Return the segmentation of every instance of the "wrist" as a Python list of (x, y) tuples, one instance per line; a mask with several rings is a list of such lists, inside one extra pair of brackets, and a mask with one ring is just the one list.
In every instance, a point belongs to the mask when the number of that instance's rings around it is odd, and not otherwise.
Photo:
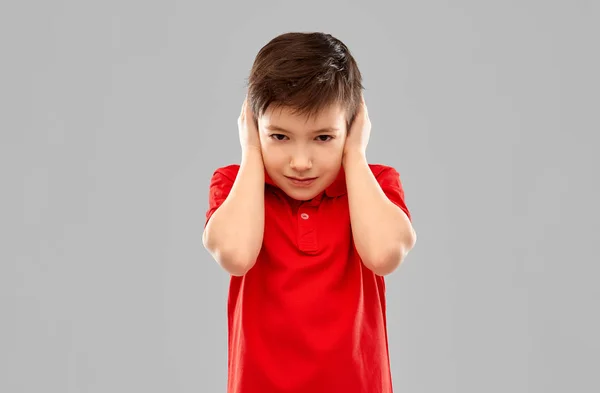
[(260, 147), (250, 146), (244, 146), (242, 149), (242, 160), (249, 158), (252, 159), (255, 157), (260, 157), (262, 160), (262, 150)]
[(361, 161), (365, 161), (366, 163), (366, 153), (364, 150), (358, 149), (349, 149), (344, 152), (343, 159), (343, 164), (345, 165), (349, 162)]

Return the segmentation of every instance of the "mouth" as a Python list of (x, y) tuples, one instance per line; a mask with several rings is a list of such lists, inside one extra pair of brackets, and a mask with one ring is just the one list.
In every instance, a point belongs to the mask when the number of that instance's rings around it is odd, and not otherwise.
[(316, 177), (308, 178), (302, 178), (290, 177), (286, 176), (287, 179), (293, 184), (297, 186), (305, 186), (305, 187), (310, 185), (317, 179)]

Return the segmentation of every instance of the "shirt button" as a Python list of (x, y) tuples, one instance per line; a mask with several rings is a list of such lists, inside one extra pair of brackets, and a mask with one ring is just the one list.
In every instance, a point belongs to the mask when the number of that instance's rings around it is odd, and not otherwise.
[(306, 213), (302, 213), (301, 216), (302, 219), (307, 220), (309, 217), (310, 216)]

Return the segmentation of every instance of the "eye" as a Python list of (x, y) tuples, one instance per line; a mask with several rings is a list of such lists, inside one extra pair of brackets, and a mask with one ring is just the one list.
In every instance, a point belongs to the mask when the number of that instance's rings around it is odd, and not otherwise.
[[(329, 140), (333, 139), (333, 137), (329, 135), (318, 135), (320, 136), (316, 137), (320, 139), (320, 141), (325, 142), (329, 141)], [(326, 139), (323, 139), (324, 138)]]
[(286, 136), (282, 134), (271, 134), (270, 137), (276, 140), (280, 141), (284, 140), (285, 137), (286, 139)]

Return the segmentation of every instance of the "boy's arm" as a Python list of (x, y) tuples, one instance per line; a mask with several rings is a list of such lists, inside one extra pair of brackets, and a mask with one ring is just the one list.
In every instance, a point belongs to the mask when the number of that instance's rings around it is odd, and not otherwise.
[(416, 235), (409, 218), (406, 213), (391, 201), (385, 194), (367, 163), (366, 156), (360, 152), (348, 152), (344, 158), (344, 166), (348, 196), (352, 231), (355, 246), (364, 264), (377, 275), (384, 276), (394, 271), (413, 247), (416, 241)]
[(264, 167), (261, 152), (255, 149), (248, 149), (243, 155), (239, 171), (229, 194), (225, 200), (210, 218), (203, 232), (203, 242), (204, 246), (219, 264), (232, 275), (237, 276), (244, 275), (255, 263), (262, 246), (264, 226)]

